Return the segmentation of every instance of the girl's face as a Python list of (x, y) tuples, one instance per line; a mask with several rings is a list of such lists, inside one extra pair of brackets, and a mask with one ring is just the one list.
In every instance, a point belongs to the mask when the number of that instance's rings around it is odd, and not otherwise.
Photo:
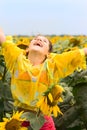
[(29, 53), (31, 51), (35, 51), (39, 52), (44, 55), (47, 55), (49, 52), (49, 42), (47, 38), (43, 36), (38, 36), (34, 38), (31, 42), (29, 46)]

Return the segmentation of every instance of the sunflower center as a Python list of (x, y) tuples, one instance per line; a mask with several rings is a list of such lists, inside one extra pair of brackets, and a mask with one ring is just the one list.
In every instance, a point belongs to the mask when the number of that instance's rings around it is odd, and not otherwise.
[(19, 130), (20, 126), (21, 126), (21, 122), (16, 119), (13, 119), (7, 123), (5, 127), (6, 129), (7, 130)]

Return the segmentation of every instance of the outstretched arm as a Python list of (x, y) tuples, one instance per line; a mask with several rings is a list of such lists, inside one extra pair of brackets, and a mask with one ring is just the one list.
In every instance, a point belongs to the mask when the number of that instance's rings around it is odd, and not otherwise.
[(20, 60), (23, 58), (19, 58), (20, 54), (22, 56), (24, 53), (24, 51), (18, 47), (17, 46), (15, 43), (11, 42), (8, 40), (7, 41), (4, 33), (1, 29), (0, 31), (0, 44), (2, 47), (2, 55), (3, 55), (5, 60), (6, 66), (8, 69), (9, 70), (11, 71), (9, 72), (13, 72), (15, 65), (15, 64), (19, 64), (20, 66)]

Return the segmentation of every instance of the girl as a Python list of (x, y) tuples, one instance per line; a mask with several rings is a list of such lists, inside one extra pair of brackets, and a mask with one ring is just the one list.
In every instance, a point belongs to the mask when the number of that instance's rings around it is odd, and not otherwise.
[[(18, 107), (18, 109), (27, 111), (35, 113), (38, 113), (38, 109), (42, 113), (46, 121), (40, 129), (41, 130), (54, 130), (56, 129), (52, 118), (51, 115), (52, 114), (56, 117), (58, 113), (62, 113), (57, 105), (58, 102), (62, 100), (61, 97), (61, 93), (63, 92), (63, 88), (60, 86), (58, 84), (60, 78), (63, 78), (71, 74), (75, 70), (78, 68), (86, 69), (86, 66), (85, 57), (87, 54), (87, 48), (79, 49), (73, 51), (67, 52), (60, 54), (55, 54), (51, 52), (52, 50), (52, 45), (51, 43), (46, 37), (39, 35), (34, 38), (29, 45), (26, 51), (26, 52), (18, 47), (17, 46), (17, 45), (6, 40), (4, 33), (1, 30), (0, 35), (0, 44), (2, 45), (2, 49), (6, 64), (7, 67), (11, 74), (11, 91), (13, 96), (14, 102), (14, 106)], [(27, 53), (27, 58), (26, 56)]]

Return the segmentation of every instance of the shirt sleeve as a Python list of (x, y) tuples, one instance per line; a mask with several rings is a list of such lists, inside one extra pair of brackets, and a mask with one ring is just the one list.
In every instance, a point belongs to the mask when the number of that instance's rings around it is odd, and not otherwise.
[(9, 41), (6, 41), (6, 42), (2, 44), (2, 55), (3, 55), (5, 60), (6, 66), (8, 69), (8, 71), (9, 69), (11, 73), (14, 69), (14, 66), (17, 60), (18, 56), (22, 53), (23, 53), (23, 50), (16, 46), (17, 45)]
[(53, 59), (55, 60), (56, 68), (57, 68), (59, 77), (64, 77), (70, 75), (74, 71), (80, 68), (81, 69), (86, 69), (86, 59), (83, 49), (77, 49), (77, 50), (66, 52), (65, 52), (61, 54), (56, 54)]

